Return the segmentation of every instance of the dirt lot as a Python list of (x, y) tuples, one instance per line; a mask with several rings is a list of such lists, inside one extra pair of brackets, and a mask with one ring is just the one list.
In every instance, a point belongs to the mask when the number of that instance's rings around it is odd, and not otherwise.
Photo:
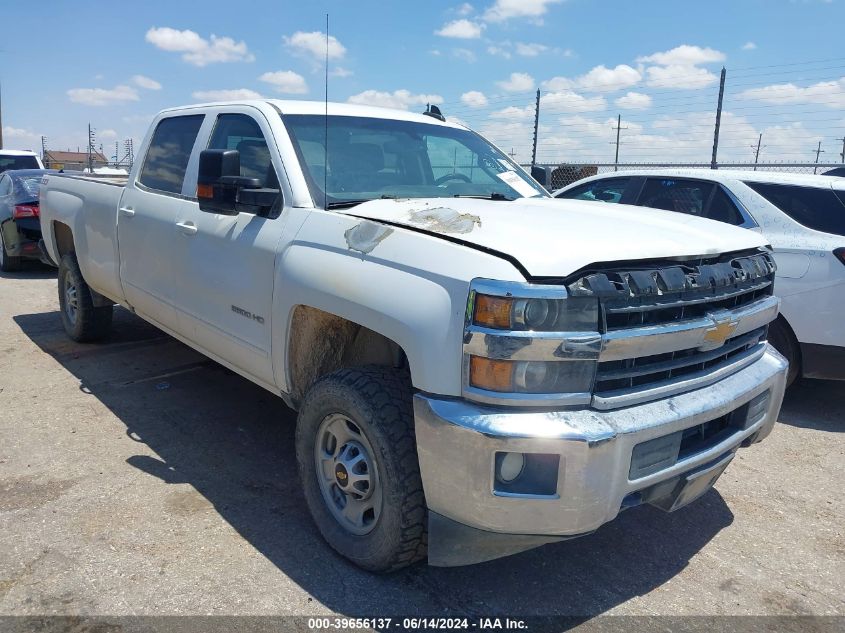
[(713, 492), (671, 516), (647, 507), (631, 510), (593, 535), (469, 568), (437, 569), (420, 565), (390, 576), (371, 576), (349, 565), (323, 543), (310, 520), (298, 487), (292, 444), (295, 416), (280, 400), (169, 338), (124, 310), (117, 311), (113, 339), (102, 346), (73, 344), (61, 332), (53, 272), (34, 266), (24, 272), (0, 277), (0, 614), (343, 614), (347, 615), (406, 614), (814, 614), (845, 615), (845, 383), (806, 382), (789, 391), (779, 425), (765, 442), (740, 452)]

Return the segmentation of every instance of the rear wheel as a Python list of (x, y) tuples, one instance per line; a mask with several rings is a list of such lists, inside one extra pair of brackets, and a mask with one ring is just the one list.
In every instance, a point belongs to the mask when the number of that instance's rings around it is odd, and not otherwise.
[(19, 270), (21, 266), (21, 258), (17, 256), (12, 256), (8, 254), (2, 237), (2, 233), (0, 233), (0, 271), (7, 272), (11, 272)]
[(789, 361), (789, 368), (787, 374), (787, 387), (791, 385), (798, 377), (801, 371), (801, 360), (800, 347), (792, 330), (782, 316), (778, 316), (778, 318), (770, 324), (768, 334), (768, 341)]
[(387, 366), (340, 370), (321, 378), (308, 391), (299, 413), (296, 434), (296, 452), (305, 497), (312, 516), (325, 540), (339, 553), (357, 565), (370, 571), (389, 572), (411, 564), (423, 558), (426, 552), (426, 510), (417, 457), (413, 422), (411, 386), (407, 373)]
[(61, 315), (64, 328), (69, 337), (78, 342), (89, 342), (103, 339), (110, 333), (113, 315), (113, 306), (95, 307), (93, 301), (92, 292), (82, 276), (75, 254), (70, 253), (63, 256), (60, 262), (58, 274), (58, 290)]

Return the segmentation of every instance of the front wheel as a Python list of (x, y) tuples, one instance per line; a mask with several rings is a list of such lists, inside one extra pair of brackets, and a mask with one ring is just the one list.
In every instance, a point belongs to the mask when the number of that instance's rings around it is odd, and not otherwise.
[(105, 338), (110, 333), (113, 315), (113, 306), (95, 307), (93, 301), (92, 292), (82, 276), (75, 254), (69, 253), (62, 257), (59, 265), (58, 278), (58, 291), (61, 316), (64, 328), (68, 336), (73, 340), (79, 342), (90, 342)]
[(406, 373), (386, 366), (338, 370), (319, 379), (307, 393), (299, 413), (296, 432), (296, 452), (303, 489), (310, 512), (323, 537), (336, 551), (360, 567), (374, 572), (389, 572), (409, 565), (423, 558), (426, 552), (426, 509), (419, 470), (414, 431), (410, 381)]

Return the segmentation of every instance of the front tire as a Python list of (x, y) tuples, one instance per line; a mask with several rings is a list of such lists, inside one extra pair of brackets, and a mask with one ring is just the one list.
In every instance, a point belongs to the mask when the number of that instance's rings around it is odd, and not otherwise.
[(786, 386), (790, 387), (799, 376), (801, 371), (801, 358), (800, 347), (792, 330), (781, 315), (769, 325), (768, 336), (769, 343), (786, 358), (789, 363), (787, 374)]
[(79, 342), (90, 342), (103, 339), (110, 333), (113, 316), (113, 306), (95, 307), (93, 301), (92, 292), (82, 276), (75, 254), (69, 253), (61, 258), (58, 274), (58, 291), (61, 316), (64, 328), (68, 336), (73, 340)]
[(332, 548), (361, 568), (376, 572), (391, 572), (425, 558), (427, 513), (419, 470), (413, 421), (411, 385), (407, 373), (387, 366), (340, 370), (324, 376), (313, 385), (306, 395), (299, 413), (296, 432), (296, 453), (303, 490), (310, 512), (322, 535)]

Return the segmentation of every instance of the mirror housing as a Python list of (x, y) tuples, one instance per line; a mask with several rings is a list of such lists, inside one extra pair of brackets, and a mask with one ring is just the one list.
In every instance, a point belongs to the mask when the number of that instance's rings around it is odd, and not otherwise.
[(237, 215), (241, 210), (252, 213), (263, 214), (274, 205), (280, 190), (262, 188), (261, 179), (240, 176), (240, 155), (238, 150), (207, 149), (200, 152), (197, 185), (197, 197), (201, 211), (231, 215)]

